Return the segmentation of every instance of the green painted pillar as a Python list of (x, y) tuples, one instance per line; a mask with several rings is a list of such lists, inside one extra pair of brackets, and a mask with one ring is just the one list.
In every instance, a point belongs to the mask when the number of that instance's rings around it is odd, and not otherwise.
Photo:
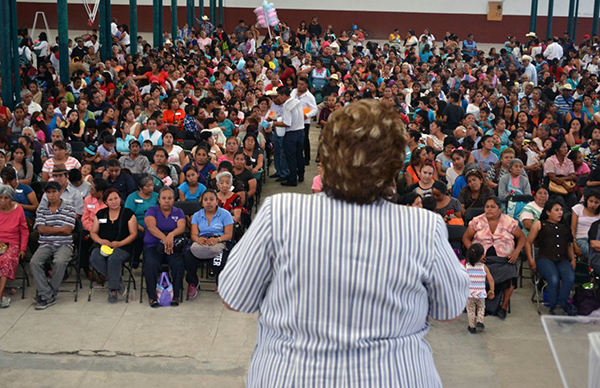
[(17, 10), (17, 4), (16, 0), (10, 0), (11, 12), (11, 42), (13, 50), (14, 77), (14, 83), (13, 87), (15, 96), (15, 103), (21, 102), (20, 92), (21, 90), (20, 65), (19, 62), (19, 54), (18, 50), (19, 46), (18, 33)]
[(568, 22), (568, 26), (567, 30), (572, 38), (573, 34), (573, 29), (575, 6), (575, 0), (569, 0), (569, 5)]
[(600, 13), (600, 0), (594, 0), (593, 22), (592, 31), (592, 36), (596, 35), (598, 34)]
[(204, 10), (204, 0), (199, 0), (199, 5), (198, 3), (199, 11), (199, 18), (201, 19), (202, 16), (205, 15)]
[(195, 0), (187, 0), (186, 5), (186, 23), (188, 24), (188, 28), (190, 29), (195, 26)]
[(163, 43), (163, 37), (162, 37), (164, 30), (164, 4), (163, 0), (161, 0), (160, 3), (159, 24), (160, 23), (161, 42), (161, 46)]
[(579, 7), (580, 0), (576, 0), (576, 4), (574, 16), (573, 29), (571, 36), (571, 39), (575, 42), (576, 42), (577, 30), (578, 19)]
[(137, 0), (129, 0), (130, 8), (129, 28), (130, 40), (130, 54), (133, 55), (137, 52), (138, 46), (137, 42), (138, 30), (138, 23), (137, 4)]
[(68, 49), (68, 21), (67, 0), (58, 0), (57, 4), (58, 6), (58, 25), (59, 47), (59, 52), (60, 72), (59, 76), (61, 81), (68, 84), (70, 78), (69, 65), (70, 61)]
[[(554, 0), (549, 0), (548, 10), (547, 25), (546, 37), (547, 39), (548, 40), (552, 38), (552, 26), (553, 18)], [(600, 1), (600, 0), (596, 0), (596, 1)]]
[(210, 8), (209, 12), (210, 12), (209, 16), (210, 20), (211, 23), (216, 26), (218, 24), (216, 21), (216, 0), (209, 0)]
[(218, 0), (218, 24), (224, 25), (223, 10), (223, 0)]
[[(7, 106), (10, 110), (14, 109), (14, 84), (13, 79), (14, 67), (14, 63), (12, 59), (12, 49), (10, 45), (0, 45), (0, 59), (2, 82), (2, 95), (3, 105)], [(0, 42), (10, 42), (11, 38), (11, 28), (10, 17), (11, 13), (10, 4), (7, 0), (0, 2)]]
[(178, 26), (177, 9), (178, 7), (177, 0), (171, 0), (171, 35), (174, 47), (176, 47), (175, 42), (178, 38)]
[(99, 11), (99, 23), (100, 43), (100, 47), (101, 59), (104, 61), (112, 56), (112, 44), (111, 23), (110, 0), (100, 0)]
[(162, 45), (162, 34), (160, 24), (160, 16), (162, 5), (162, 0), (153, 0), (153, 47), (158, 47)]
[(537, 22), (538, 4), (538, 0), (531, 0), (531, 7), (530, 22), (530, 26), (529, 31), (532, 32), (537, 32)]

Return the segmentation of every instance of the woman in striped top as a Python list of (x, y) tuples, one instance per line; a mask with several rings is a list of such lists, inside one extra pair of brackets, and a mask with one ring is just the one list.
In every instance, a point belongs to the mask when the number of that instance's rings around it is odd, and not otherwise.
[(248, 231), (232, 251), (220, 280), (219, 292), (228, 308), (247, 313), (259, 312), (257, 342), (247, 380), (247, 387), (442, 387), (430, 349), (424, 338), (429, 329), (428, 316), (437, 320), (453, 320), (461, 314), (468, 296), (469, 279), (449, 244), (446, 226), (439, 215), (419, 208), (399, 206), (387, 201), (393, 194), (394, 179), (403, 166), (405, 143), (404, 132), (394, 109), (372, 100), (361, 100), (333, 113), (323, 132), (320, 153), (323, 166), (323, 192), (315, 195), (281, 194), (267, 198)]

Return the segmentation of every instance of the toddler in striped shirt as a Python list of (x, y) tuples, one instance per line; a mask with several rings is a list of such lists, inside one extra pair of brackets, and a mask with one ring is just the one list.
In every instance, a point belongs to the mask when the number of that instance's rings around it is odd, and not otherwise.
[[(494, 298), (494, 281), (489, 270), (482, 261), (484, 257), (484, 248), (481, 244), (475, 243), (468, 250), (465, 262), (465, 266), (470, 279), (469, 294), (466, 307), (469, 321), (468, 331), (473, 334), (477, 334), (477, 327), (481, 330), (485, 328), (483, 321), (485, 312), (485, 297)], [(486, 292), (486, 277), (490, 287), (489, 292)]]

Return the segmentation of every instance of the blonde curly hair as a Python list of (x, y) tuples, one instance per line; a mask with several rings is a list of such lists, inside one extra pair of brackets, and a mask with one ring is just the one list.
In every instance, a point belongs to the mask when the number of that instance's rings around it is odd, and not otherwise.
[(368, 204), (380, 199), (393, 196), (394, 181), (402, 168), (405, 156), (406, 141), (404, 125), (395, 109), (371, 99), (365, 99), (352, 103), (331, 115), (322, 133), (319, 148), (323, 170), (322, 177), (323, 191), (334, 198), (353, 203)]

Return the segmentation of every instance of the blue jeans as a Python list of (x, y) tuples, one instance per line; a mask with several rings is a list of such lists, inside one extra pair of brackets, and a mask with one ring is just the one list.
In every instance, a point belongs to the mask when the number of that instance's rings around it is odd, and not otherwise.
[(156, 246), (154, 246), (144, 250), (144, 274), (147, 286), (147, 295), (150, 300), (157, 300), (156, 290), (156, 286), (158, 282), (163, 262), (167, 262), (171, 271), (174, 297), (180, 297), (180, 292), (183, 288), (183, 281), (185, 270), (183, 255), (183, 252), (175, 252), (172, 254), (159, 253)]
[(567, 300), (573, 287), (575, 276), (574, 270), (570, 262), (566, 261), (554, 262), (548, 259), (537, 259), (537, 270), (547, 282), (547, 290), (550, 308), (559, 305), (565, 308), (567, 303)]
[(283, 146), (283, 141), (284, 137), (280, 137), (275, 133), (273, 133), (273, 139), (272, 139), (274, 147), (274, 164), (278, 175), (282, 178), (287, 178), (289, 175), (289, 171), (286, 158), (284, 153)]
[(287, 131), (283, 140), (284, 151), (289, 171), (288, 180), (291, 182), (296, 182), (299, 177), (304, 178), (305, 169), (304, 152), (304, 130)]
[(576, 239), (577, 246), (581, 249), (583, 257), (588, 258), (589, 254), (590, 246), (588, 238), (578, 238), (579, 239)]

